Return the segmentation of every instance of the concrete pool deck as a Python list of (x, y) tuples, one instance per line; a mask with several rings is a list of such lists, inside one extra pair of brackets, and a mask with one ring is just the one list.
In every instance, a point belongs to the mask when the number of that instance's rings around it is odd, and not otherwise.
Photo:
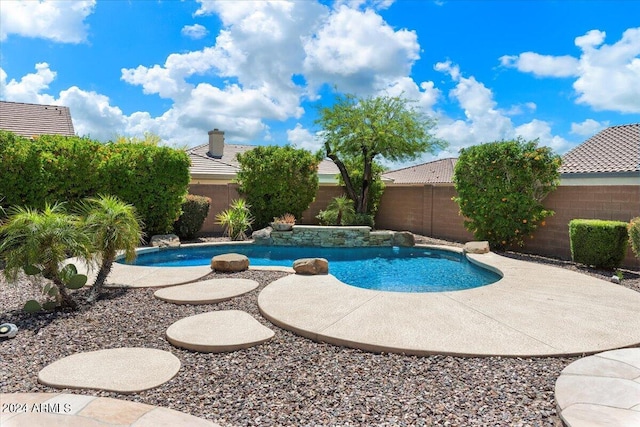
[(367, 290), (343, 284), (331, 275), (317, 276), (291, 275), (271, 283), (259, 294), (258, 303), (262, 314), (274, 324), (313, 340), (376, 352), (390, 352), (417, 355), (440, 354), (462, 356), (504, 356), (513, 357), (583, 355), (640, 344), (640, 293), (593, 277), (560, 268), (511, 259), (492, 253), (480, 255), (468, 254), (470, 260), (501, 272), (504, 277), (494, 284), (462, 291), (430, 293), (401, 293)]

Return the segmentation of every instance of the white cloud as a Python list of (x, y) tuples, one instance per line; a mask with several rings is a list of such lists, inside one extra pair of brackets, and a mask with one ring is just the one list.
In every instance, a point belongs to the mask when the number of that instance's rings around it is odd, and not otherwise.
[(592, 119), (587, 119), (580, 123), (571, 123), (571, 133), (576, 134), (582, 136), (591, 136), (595, 134), (601, 130), (609, 126), (609, 122), (602, 122), (602, 123)]
[(542, 55), (532, 52), (525, 52), (516, 56), (504, 56), (500, 58), (501, 63), (503, 66), (515, 68), (522, 72), (529, 72), (540, 77), (569, 77), (576, 76), (579, 68), (579, 62), (576, 58), (569, 56), (558, 56)]
[(541, 145), (548, 145), (558, 152), (567, 149), (569, 144), (565, 139), (552, 134), (550, 124), (536, 119), (516, 126), (509, 116), (522, 113), (524, 108), (534, 112), (536, 104), (528, 102), (513, 107), (506, 111), (499, 109), (491, 90), (473, 76), (465, 77), (459, 67), (451, 62), (447, 61), (435, 64), (435, 69), (449, 76), (456, 85), (449, 93), (449, 97), (458, 104), (465, 114), (465, 119), (455, 120), (443, 114), (439, 114), (437, 126), (434, 130), (435, 136), (449, 142), (449, 147), (436, 155), (423, 155), (420, 161), (429, 161), (435, 158), (457, 157), (460, 149), (477, 144), (514, 138), (521, 136), (528, 140), (539, 139)]
[(186, 25), (181, 29), (181, 34), (192, 39), (196, 40), (204, 38), (208, 34), (208, 30), (203, 26), (199, 24), (195, 24), (193, 25)]
[(370, 8), (378, 10), (388, 9), (396, 0), (336, 0), (334, 4), (334, 8), (338, 8), (343, 5), (347, 6), (354, 9), (363, 8)]
[(576, 39), (576, 45), (582, 48), (583, 52), (580, 61), (580, 77), (572, 84), (578, 95), (577, 103), (589, 105), (597, 110), (607, 110), (625, 113), (640, 113), (640, 27), (626, 30), (619, 41), (611, 45), (601, 45), (605, 36), (604, 32), (590, 32), (585, 36)]
[(519, 126), (515, 128), (515, 134), (522, 137), (527, 140), (539, 139), (539, 146), (547, 146), (552, 148), (556, 153), (561, 154), (565, 152), (569, 149), (571, 144), (568, 141), (561, 137), (556, 135), (552, 135), (551, 128), (547, 122), (535, 119), (530, 122)]
[(504, 56), (500, 58), (501, 64), (508, 67), (513, 67), (523, 72), (528, 72), (540, 77), (576, 77), (573, 86), (577, 96), (576, 103), (590, 106), (595, 110), (605, 110), (626, 113), (640, 113), (640, 27), (627, 29), (623, 34), (620, 40), (610, 45), (604, 44), (606, 33), (599, 30), (591, 30), (582, 36), (576, 37), (575, 44), (582, 52), (579, 58), (568, 56), (551, 56), (528, 52), (515, 56)]
[(7, 75), (3, 69), (0, 75), (0, 97), (16, 102), (37, 103), (50, 103), (51, 96), (41, 94), (41, 92), (49, 88), (49, 84), (56, 78), (56, 72), (50, 70), (48, 63), (39, 63), (35, 65), (36, 72), (24, 75), (19, 81), (13, 79), (6, 83)]
[(294, 129), (287, 130), (287, 141), (293, 146), (297, 148), (302, 148), (310, 151), (314, 153), (323, 148), (322, 140), (317, 135), (312, 133), (307, 129), (303, 127), (300, 123), (297, 123)]
[(304, 48), (306, 55), (304, 62), (304, 70), (312, 91), (327, 82), (334, 83), (341, 92), (368, 94), (386, 87), (392, 82), (409, 75), (412, 66), (419, 57), (419, 46), (416, 33), (405, 29), (395, 31), (379, 15), (369, 8), (363, 12), (343, 5), (334, 11), (315, 34), (304, 39)]
[(87, 33), (87, 26), (84, 22), (85, 18), (93, 13), (96, 4), (95, 0), (79, 1), (2, 1), (0, 19), (0, 41), (4, 41), (11, 34), (28, 37), (42, 38), (64, 43), (80, 43), (86, 41)]
[(394, 81), (389, 83), (389, 86), (378, 92), (381, 94), (387, 94), (391, 96), (402, 96), (408, 99), (416, 102), (418, 107), (422, 109), (425, 114), (433, 115), (433, 108), (441, 96), (441, 91), (437, 89), (432, 81), (425, 81), (417, 85), (415, 81), (409, 77), (402, 77)]

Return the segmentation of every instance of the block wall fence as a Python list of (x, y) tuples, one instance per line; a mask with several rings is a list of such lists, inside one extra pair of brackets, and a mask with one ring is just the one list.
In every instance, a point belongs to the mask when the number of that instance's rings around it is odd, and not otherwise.
[[(527, 239), (524, 248), (516, 248), (517, 251), (566, 259), (571, 259), (568, 226), (569, 221), (576, 218), (614, 220), (627, 222), (632, 218), (640, 215), (640, 186), (626, 185), (617, 186), (561, 186), (544, 200), (545, 207), (555, 211), (555, 215), (546, 219), (546, 226), (537, 229), (532, 239)], [(426, 236), (461, 242), (472, 240), (474, 236), (463, 227), (463, 219), (459, 214), (457, 204), (451, 200), (456, 194), (453, 185), (444, 184), (434, 185), (388, 185), (382, 197), (376, 220), (376, 228), (400, 231), (407, 231)], [(228, 207), (229, 203), (238, 196), (237, 184), (223, 184), (217, 185), (198, 184), (190, 186), (190, 193), (206, 196), (212, 198), (212, 206), (201, 232), (222, 232), (221, 227), (215, 224), (215, 215)], [(321, 209), (325, 208), (333, 197), (340, 195), (343, 191), (337, 186), (320, 186), (315, 200), (303, 216), (300, 223), (312, 225), (317, 223), (315, 217)], [(640, 268), (640, 262), (629, 249), (623, 264), (628, 267)]]

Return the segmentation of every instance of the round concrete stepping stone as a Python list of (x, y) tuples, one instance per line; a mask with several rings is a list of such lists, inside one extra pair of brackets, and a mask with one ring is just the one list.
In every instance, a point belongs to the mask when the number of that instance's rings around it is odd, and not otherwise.
[(166, 332), (167, 339), (174, 346), (200, 352), (228, 352), (251, 347), (269, 340), (274, 336), (274, 332), (261, 324), (248, 313), (238, 310), (227, 310), (204, 313), (179, 320), (171, 325)]
[(555, 385), (555, 396), (560, 416), (568, 427), (575, 427), (601, 425), (640, 426), (640, 348), (625, 349), (608, 351), (577, 360), (566, 367), (562, 372)]
[(164, 288), (155, 292), (154, 295), (158, 299), (177, 304), (210, 304), (224, 301), (251, 291), (258, 287), (259, 283), (253, 280), (245, 279), (211, 279), (182, 285)]
[(156, 387), (172, 379), (180, 369), (181, 363), (179, 359), (169, 352), (155, 349), (143, 348), (116, 348), (96, 351), (79, 353), (63, 358), (43, 368), (38, 374), (38, 380), (43, 384), (58, 388), (81, 388), (98, 389), (123, 393), (133, 393)]

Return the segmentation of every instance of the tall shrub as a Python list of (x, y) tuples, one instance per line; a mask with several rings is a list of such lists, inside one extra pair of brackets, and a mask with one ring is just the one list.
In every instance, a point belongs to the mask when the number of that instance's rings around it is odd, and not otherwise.
[(187, 192), (189, 180), (189, 159), (185, 151), (164, 147), (159, 147), (146, 144), (113, 143), (105, 144), (86, 138), (46, 135), (30, 140), (8, 132), (0, 132), (0, 197), (4, 196), (3, 205), (27, 206), (41, 210), (46, 203), (73, 202), (100, 194), (110, 194), (134, 206), (146, 225), (147, 235), (170, 232), (175, 221), (179, 217), (181, 205)]
[(320, 158), (303, 149), (299, 149), (288, 146), (260, 146), (237, 156), (241, 167), (236, 178), (239, 184), (239, 191), (246, 199), (251, 207), (256, 227), (264, 227), (275, 218), (289, 212), (297, 218), (301, 218), (303, 211), (307, 209), (315, 197), (318, 187), (317, 169)]
[(200, 230), (209, 212), (211, 201), (211, 199), (207, 197), (188, 194), (182, 206), (182, 214), (174, 224), (174, 232), (182, 239), (193, 239)]
[(190, 163), (186, 152), (168, 147), (160, 147), (144, 144), (115, 143), (105, 145), (107, 156), (101, 170), (102, 175), (106, 188), (102, 193), (115, 195), (125, 202), (135, 206), (145, 225), (147, 235), (161, 234), (173, 231), (173, 224), (178, 219), (181, 212), (181, 206), (186, 196), (188, 184), (190, 179), (189, 170)]
[(461, 150), (454, 172), (454, 183), (458, 195), (453, 200), (459, 204), (461, 214), (465, 217), (464, 226), (479, 240), (487, 240), (494, 248), (501, 249), (514, 244), (523, 245), (525, 236), (530, 236), (539, 225), (544, 225), (544, 218), (554, 214), (552, 210), (545, 209), (541, 202), (547, 194), (555, 189), (559, 182), (560, 157), (554, 154), (549, 147), (537, 147), (537, 141), (527, 141), (519, 138), (511, 141), (502, 141), (473, 146)]

